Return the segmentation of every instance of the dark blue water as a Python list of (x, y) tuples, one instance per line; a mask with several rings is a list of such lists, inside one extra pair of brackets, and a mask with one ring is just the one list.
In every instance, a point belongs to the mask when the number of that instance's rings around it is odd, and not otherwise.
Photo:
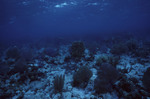
[(97, 34), (116, 33), (124, 33), (128, 32), (137, 33), (149, 33), (150, 27), (150, 1), (148, 0), (112, 0), (56, 0), (5, 0), (1, 0), (0, 7), (1, 14), (0, 15), (0, 29), (1, 37), (8, 38), (20, 38), (28, 36), (32, 37), (39, 36), (46, 36), (44, 35), (53, 36), (61, 35), (62, 36), (67, 35), (71, 36), (72, 35), (82, 34), (84, 35), (93, 33), (92, 34), (99, 33)]

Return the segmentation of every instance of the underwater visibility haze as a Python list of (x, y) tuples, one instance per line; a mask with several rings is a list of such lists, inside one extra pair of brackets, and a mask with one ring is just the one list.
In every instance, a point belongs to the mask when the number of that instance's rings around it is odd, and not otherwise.
[(64, 35), (67, 34), (73, 35), (71, 34), (93, 33), (97, 32), (98, 34), (102, 33), (129, 32), (149, 32), (150, 23), (150, 10), (149, 12), (150, 6), (150, 1), (146, 0), (111, 0), (1, 0), (1, 13), (0, 17), (1, 34), (6, 37), (11, 36), (18, 37), (23, 35), (26, 36), (31, 36), (33, 37), (39, 35), (37, 36), (48, 35), (50, 36), (58, 34)]
[(61, 99), (59, 98), (66, 99), (150, 99), (150, 22), (150, 0), (0, 0), (0, 99)]

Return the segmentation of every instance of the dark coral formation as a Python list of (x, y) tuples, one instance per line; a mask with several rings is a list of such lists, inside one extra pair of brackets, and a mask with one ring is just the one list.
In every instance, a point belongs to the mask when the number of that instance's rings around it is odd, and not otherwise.
[(120, 58), (119, 56), (114, 56), (105, 54), (97, 58), (96, 63), (97, 66), (99, 66), (104, 63), (108, 63), (114, 66), (115, 68), (116, 66), (119, 62)]
[(77, 41), (78, 42), (73, 42), (71, 48), (71, 56), (75, 58), (80, 58), (84, 56), (84, 52), (85, 48), (83, 42)]
[(20, 58), (14, 65), (14, 68), (12, 72), (17, 73), (18, 72), (22, 73), (27, 70), (28, 67), (26, 66), (28, 66), (24, 58)]
[(6, 75), (9, 71), (9, 65), (3, 62), (3, 64), (1, 61), (0, 66), (0, 75)]
[(112, 90), (112, 86), (117, 80), (119, 76), (119, 74), (115, 67), (114, 68), (111, 64), (105, 63), (103, 64), (102, 64), (98, 73), (98, 77), (95, 79), (94, 84), (94, 88), (97, 94), (98, 93), (103, 93), (110, 92)]
[(148, 68), (144, 74), (143, 79), (142, 77), (143, 84), (148, 91), (150, 91), (150, 68)]
[(18, 59), (20, 57), (20, 53), (19, 49), (15, 46), (13, 47), (8, 48), (8, 50), (6, 52), (6, 58)]
[(80, 67), (78, 71), (74, 73), (73, 78), (73, 85), (75, 86), (79, 86), (85, 88), (86, 87), (89, 80), (92, 76), (94, 74), (92, 72), (88, 67), (84, 66), (82, 67)]
[(114, 44), (111, 50), (111, 53), (117, 55), (119, 55), (127, 53), (128, 49), (127, 46), (124, 45), (124, 43), (117, 43), (119, 44)]
[(65, 75), (59, 75), (61, 76), (57, 75), (55, 78), (53, 84), (54, 82), (54, 88), (56, 92), (62, 92), (64, 85)]

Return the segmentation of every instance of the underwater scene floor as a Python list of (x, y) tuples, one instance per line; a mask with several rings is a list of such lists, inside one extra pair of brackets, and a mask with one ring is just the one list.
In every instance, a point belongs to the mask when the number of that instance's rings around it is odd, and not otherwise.
[(82, 39), (65, 41), (63, 38), (55, 39), (52, 41), (44, 41), (40, 40), (35, 42), (24, 44), (13, 44), (8, 46), (4, 46), (4, 44), (1, 44), (0, 59), (0, 99), (150, 99), (150, 41), (145, 39), (140, 39), (132, 37), (110, 37), (97, 40), (80, 40)]

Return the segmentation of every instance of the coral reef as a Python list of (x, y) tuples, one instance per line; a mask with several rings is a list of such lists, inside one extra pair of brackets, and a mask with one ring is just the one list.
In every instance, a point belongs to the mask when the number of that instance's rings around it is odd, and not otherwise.
[(117, 70), (112, 65), (107, 63), (103, 63), (100, 68), (99, 72), (98, 73), (98, 77), (95, 79), (94, 84), (94, 88), (96, 91), (96, 93), (104, 93), (108, 92), (112, 90), (112, 86), (117, 80), (119, 76), (119, 74)]
[(13, 47), (11, 47), (7, 49), (6, 54), (6, 58), (18, 59), (20, 57), (20, 53), (19, 49), (15, 46)]
[(124, 43), (120, 43), (118, 44), (114, 44), (110, 52), (113, 54), (118, 55), (124, 54), (127, 53), (128, 49), (127, 45), (126, 47)]
[(54, 80), (54, 88), (56, 92), (62, 92), (64, 85), (65, 75), (61, 75), (59, 76), (57, 75)]
[[(108, 99), (145, 99), (150, 97), (149, 78), (150, 65), (149, 57), (150, 53), (149, 47), (144, 47), (150, 45), (145, 45), (141, 40), (140, 43), (135, 39), (126, 39), (122, 40), (118, 38), (118, 41), (113, 40), (97, 41), (90, 47), (94, 46), (95, 47), (89, 49), (84, 46), (83, 42), (73, 42), (70, 48), (70, 44), (64, 45), (59, 46), (61, 47), (57, 47), (48, 46), (48, 41), (45, 46), (41, 45), (39, 48), (34, 45), (32, 47), (24, 45), (18, 47), (9, 47), (9, 49), (6, 48), (2, 53), (0, 59), (0, 94), (0, 98), (5, 99), (9, 98), (18, 99), (16, 98), (25, 99), (35, 98), (48, 99), (61, 99), (59, 98), (68, 99), (97, 99), (101, 98)], [(86, 45), (89, 42), (84, 41)], [(89, 52), (91, 49), (95, 52)]]
[(0, 75), (6, 75), (9, 71), (9, 65), (8, 65), (5, 63), (0, 63)]
[(115, 68), (116, 66), (119, 62), (120, 58), (119, 56), (115, 56), (107, 54), (103, 54), (99, 56), (98, 57), (96, 60), (96, 65), (99, 66), (104, 63), (108, 63), (114, 66)]
[(18, 59), (16, 63), (14, 65), (14, 69), (12, 71), (13, 73), (17, 73), (18, 72), (22, 73), (27, 70), (28, 67), (26, 66), (28, 66), (24, 58), (19, 58), (21, 59)]
[(86, 87), (89, 80), (92, 76), (94, 74), (92, 72), (88, 67), (84, 66), (82, 67), (80, 67), (78, 71), (74, 73), (73, 78), (73, 86), (79, 86), (83, 88), (85, 88)]
[(149, 78), (150, 72), (150, 68), (148, 68), (144, 74), (142, 79), (143, 83), (143, 84), (148, 91), (150, 91), (150, 76)]
[(83, 42), (77, 41), (78, 42), (73, 42), (71, 48), (71, 56), (75, 58), (80, 58), (84, 56), (84, 52), (85, 48)]

